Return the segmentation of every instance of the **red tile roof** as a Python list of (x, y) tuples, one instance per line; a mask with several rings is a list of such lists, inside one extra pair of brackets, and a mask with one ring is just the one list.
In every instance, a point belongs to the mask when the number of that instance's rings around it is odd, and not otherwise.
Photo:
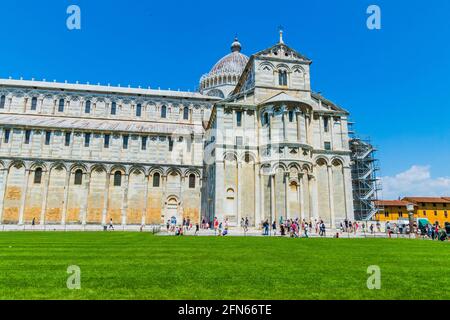
[(379, 200), (374, 203), (379, 206), (404, 206), (406, 207), (409, 203), (408, 201), (398, 200)]
[(409, 201), (417, 203), (450, 203), (450, 199), (448, 199), (437, 197), (406, 197), (401, 200), (408, 201)]

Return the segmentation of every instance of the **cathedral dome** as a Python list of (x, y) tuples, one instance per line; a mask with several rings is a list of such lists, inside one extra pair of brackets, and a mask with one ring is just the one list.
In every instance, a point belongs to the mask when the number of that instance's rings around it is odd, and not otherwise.
[(231, 53), (230, 53), (218, 61), (213, 67), (210, 72), (202, 77), (200, 81), (200, 90), (202, 93), (216, 96), (223, 98), (227, 96), (227, 94), (231, 92), (233, 87), (236, 85), (249, 60), (247, 56), (241, 53), (242, 46), (236, 37), (231, 46)]
[(243, 71), (249, 59), (248, 57), (240, 52), (242, 47), (240, 43), (237, 38), (236, 38), (231, 47), (232, 52), (221, 59), (216, 63), (207, 76), (226, 75), (236, 75), (234, 74), (240, 75)]

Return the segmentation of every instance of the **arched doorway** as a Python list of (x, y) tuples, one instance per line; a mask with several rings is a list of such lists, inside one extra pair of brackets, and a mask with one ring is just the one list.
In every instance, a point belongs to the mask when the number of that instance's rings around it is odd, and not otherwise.
[(175, 197), (169, 197), (167, 200), (166, 204), (165, 215), (165, 221), (170, 220), (175, 216), (177, 224), (181, 224), (182, 223), (181, 219), (182, 219), (180, 214), (179, 213), (179, 203), (177, 198)]
[(226, 217), (233, 217), (236, 215), (235, 206), (236, 208), (235, 199), (235, 194), (234, 189), (230, 188), (228, 188), (226, 194), (225, 210), (224, 212)]

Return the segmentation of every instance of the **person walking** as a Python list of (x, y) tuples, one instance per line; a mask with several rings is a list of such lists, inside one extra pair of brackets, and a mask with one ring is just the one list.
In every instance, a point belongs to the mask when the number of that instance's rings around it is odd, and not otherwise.
[(214, 219), (213, 225), (214, 229), (215, 236), (216, 234), (217, 236), (217, 232), (219, 227), (219, 222), (216, 216)]
[(269, 234), (269, 224), (268, 220), (265, 220), (263, 224), (263, 227), (264, 231), (263, 235), (268, 236)]
[[(276, 221), (274, 220), (272, 224), (272, 227), (273, 235), (276, 236), (277, 228)], [(280, 220), (282, 221), (282, 216)]]
[(194, 235), (198, 235), (199, 229), (199, 224), (197, 223), (196, 222), (195, 231)]
[(114, 230), (113, 221), (111, 217), (110, 219), (109, 228), (110, 230)]

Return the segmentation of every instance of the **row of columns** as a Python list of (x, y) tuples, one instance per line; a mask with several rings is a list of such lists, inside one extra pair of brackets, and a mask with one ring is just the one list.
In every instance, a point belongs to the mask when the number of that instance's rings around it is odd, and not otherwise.
[[(84, 226), (87, 222), (88, 203), (91, 180), (91, 173), (87, 172), (83, 174), (83, 193), (82, 200), (80, 204), (80, 220)], [(18, 224), (21, 225), (24, 223), (24, 217), (26, 205), (26, 201), (29, 190), (30, 180), (32, 169), (25, 169), (25, 174), (20, 201)], [(39, 224), (45, 224), (45, 216), (47, 211), (50, 180), (50, 171), (43, 171), (42, 182), (44, 187), (42, 197), (41, 210), (39, 220)], [(122, 173), (122, 194), (121, 221), (122, 225), (126, 224), (128, 204), (129, 178), (129, 174)], [(68, 208), (70, 183), (72, 174), (72, 170), (67, 170), (65, 178), (61, 220), (62, 225), (66, 224), (66, 219)], [(102, 217), (102, 224), (106, 224), (109, 205), (110, 189), (110, 181), (113, 174), (108, 174), (105, 183)], [(0, 223), (2, 223), (9, 171), (8, 169), (1, 169), (3, 172), (3, 180), (0, 191)], [(148, 206), (148, 195), (149, 191), (150, 175), (145, 175), (144, 206), (142, 214), (142, 219), (141, 223), (145, 225), (145, 219)], [(161, 176), (161, 188), (166, 191), (167, 180), (167, 176)], [(182, 195), (183, 189), (183, 179), (180, 184), (180, 196)], [(165, 199), (163, 194), (161, 207), (164, 208)]]
[[(307, 174), (308, 184), (308, 192), (310, 196), (310, 208), (309, 208), (311, 212), (310, 216), (318, 220), (317, 208), (313, 204), (317, 202), (317, 185), (313, 176)], [(297, 188), (297, 200), (299, 204), (300, 212), (300, 217), (302, 220), (306, 218), (305, 211), (305, 199), (304, 192), (305, 194), (304, 179), (305, 175), (300, 173)], [(272, 221), (276, 214), (275, 197), (276, 197), (275, 193), (276, 191), (275, 174), (270, 174), (270, 212), (272, 219)], [(290, 212), (288, 192), (289, 184), (289, 173), (285, 173), (284, 179), (285, 191), (284, 197), (285, 211), (285, 218), (290, 219), (294, 218)], [(261, 190), (262, 198), (264, 193), (264, 189)], [(263, 184), (260, 185), (263, 189)], [(269, 217), (265, 216), (266, 220)]]

